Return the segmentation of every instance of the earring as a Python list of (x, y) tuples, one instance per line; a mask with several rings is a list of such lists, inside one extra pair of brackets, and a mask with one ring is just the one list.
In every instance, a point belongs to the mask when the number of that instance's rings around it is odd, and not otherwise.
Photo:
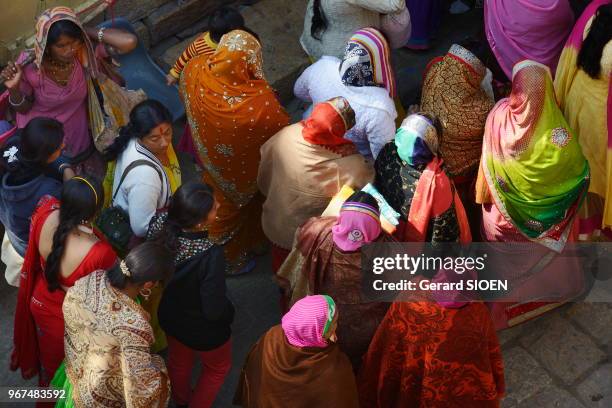
[(143, 297), (145, 301), (149, 301), (148, 300), (151, 295), (151, 289), (147, 288), (141, 288), (139, 292), (142, 297)]

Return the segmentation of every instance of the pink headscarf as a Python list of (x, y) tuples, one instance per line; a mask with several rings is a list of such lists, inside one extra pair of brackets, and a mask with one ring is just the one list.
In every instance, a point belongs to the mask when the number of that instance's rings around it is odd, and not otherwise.
[(347, 202), (342, 205), (337, 223), (332, 228), (332, 235), (334, 243), (343, 251), (357, 251), (364, 244), (374, 241), (381, 234), (381, 227), (379, 215), (379, 211), (373, 207), (367, 204), (359, 202)]
[(336, 307), (334, 302), (329, 296), (323, 295), (315, 295), (305, 297), (296, 302), (287, 313), (283, 316), (281, 324), (284, 333), (289, 343), (296, 347), (318, 347), (323, 348), (329, 346), (324, 337), (330, 327), (336, 312)]
[(547, 65), (554, 73), (566, 40), (573, 26), (574, 16), (568, 0), (486, 0), (485, 5), (485, 24), (487, 39), (501, 67), (509, 79), (512, 78), (512, 69), (515, 64), (523, 60), (529, 59)]

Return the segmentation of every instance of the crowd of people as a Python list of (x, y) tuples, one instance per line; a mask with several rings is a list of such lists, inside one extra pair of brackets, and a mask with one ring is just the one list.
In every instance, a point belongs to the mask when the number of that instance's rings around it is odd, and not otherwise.
[[(65, 389), (66, 398), (56, 403), (38, 402), (39, 407), (166, 407), (171, 399), (177, 407), (211, 407), (232, 366), (232, 324), (235, 313), (225, 281), (228, 275), (249, 273), (270, 247), (274, 277), (279, 286), (282, 320), (252, 345), (242, 369), (233, 403), (245, 407), (499, 407), (505, 391), (503, 360), (496, 331), (521, 323), (581, 295), (585, 291), (584, 270), (559, 257), (570, 242), (612, 240), (612, 147), (610, 78), (612, 67), (612, 0), (485, 0), (482, 35), (459, 42), (427, 64), (417, 105), (402, 106), (392, 58), (393, 48), (427, 49), (435, 37), (444, 0), (308, 0), (301, 43), (312, 62), (295, 82), (294, 93), (306, 106), (302, 121), (293, 124), (263, 72), (262, 41), (234, 7), (222, 7), (211, 15), (209, 29), (190, 44), (167, 75), (167, 85), (178, 84), (188, 121), (179, 143), (173, 147), (173, 113), (153, 98), (113, 105), (124, 84), (112, 58), (135, 49), (139, 38), (121, 29), (84, 27), (73, 10), (60, 6), (44, 11), (36, 24), (35, 46), (1, 71), (9, 107), (0, 124), (0, 220), (5, 230), (1, 253), (7, 279), (17, 299), (10, 366), (25, 378), (38, 377), (39, 386)], [(429, 290), (399, 296), (391, 303), (364, 299), (362, 251), (367, 244), (395, 242), (445, 243), (514, 242), (498, 275), (513, 280), (512, 291), (531, 301), (482, 301), (456, 290), (439, 297)], [(192, 156), (203, 169), (201, 180), (183, 180), (175, 148)], [(453, 283), (457, 274), (445, 269), (410, 279)], [(203, 366), (194, 388), (191, 383), (196, 359)], [(101, 114), (109, 144), (99, 144)], [(539, 302), (543, 286), (555, 299)], [(452, 9), (468, 8), (465, 1), (456, 1)]]

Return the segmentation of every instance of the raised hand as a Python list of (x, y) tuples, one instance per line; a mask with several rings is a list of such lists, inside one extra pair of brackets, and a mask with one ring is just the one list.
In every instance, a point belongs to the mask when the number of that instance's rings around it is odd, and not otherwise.
[(20, 65), (13, 62), (9, 62), (5, 68), (0, 74), (0, 79), (4, 81), (4, 85), (10, 90), (18, 89), (23, 73), (22, 69)]

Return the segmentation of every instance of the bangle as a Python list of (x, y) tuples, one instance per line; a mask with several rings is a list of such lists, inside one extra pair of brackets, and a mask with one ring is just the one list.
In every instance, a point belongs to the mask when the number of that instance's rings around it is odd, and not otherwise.
[(97, 34), (98, 42), (103, 42), (104, 34), (105, 29), (106, 31), (106, 27), (101, 27), (98, 32)]
[(24, 104), (24, 103), (26, 99), (24, 95), (22, 95), (22, 99), (19, 103), (15, 103), (12, 99), (12, 97), (10, 93), (9, 92), (9, 96), (8, 100), (10, 105), (14, 107), (18, 107)]

